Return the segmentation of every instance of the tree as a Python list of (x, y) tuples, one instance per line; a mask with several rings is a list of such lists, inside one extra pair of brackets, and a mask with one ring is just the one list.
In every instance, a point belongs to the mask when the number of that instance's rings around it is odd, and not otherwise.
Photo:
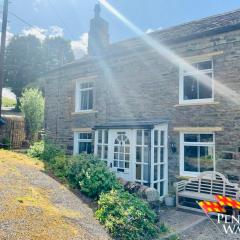
[(42, 73), (61, 66), (74, 60), (74, 56), (73, 52), (71, 48), (70, 42), (60, 37), (52, 38), (48, 38), (43, 42), (42, 42), (34, 36), (17, 36), (13, 37), (8, 46), (6, 52), (6, 64), (5, 83), (6, 87), (11, 88), (16, 95), (18, 101), (17, 106), (19, 106), (19, 98), (21, 95), (24, 88), (33, 86), (38, 88), (42, 87), (39, 80)]
[(15, 36), (10, 42), (7, 48), (6, 53), (6, 61), (5, 86), (10, 87), (17, 97), (18, 100), (24, 88), (29, 84), (36, 81), (45, 70), (44, 70), (42, 45), (40, 41), (36, 37), (32, 36)]
[(41, 92), (37, 89), (31, 89), (26, 89), (24, 90), (20, 99), (20, 108), (23, 113), (25, 117), (26, 130), (27, 134), (27, 138), (32, 141), (36, 139), (36, 134), (40, 131), (43, 126), (44, 116), (44, 99)]
[(52, 69), (60, 67), (65, 64), (74, 61), (74, 56), (73, 52), (71, 48), (70, 42), (60, 37), (56, 37), (54, 38), (46, 38), (43, 45), (43, 51), (45, 62), (45, 67), (46, 71), (52, 70)]

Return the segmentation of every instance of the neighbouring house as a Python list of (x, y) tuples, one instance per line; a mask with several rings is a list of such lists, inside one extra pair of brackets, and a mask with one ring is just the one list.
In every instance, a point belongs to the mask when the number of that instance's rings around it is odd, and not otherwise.
[(46, 80), (45, 94), (46, 98), (45, 121), (45, 126), (47, 137), (62, 145), (69, 154), (89, 153), (93, 152), (106, 162), (119, 177), (156, 188), (162, 197), (168, 193), (168, 189), (179, 177), (196, 176), (201, 172), (215, 170), (224, 174), (231, 180), (240, 182), (240, 10), (230, 12), (206, 18), (155, 32), (136, 38), (112, 44), (109, 44), (108, 23), (100, 17), (100, 7), (96, 6), (89, 34), (89, 54), (81, 59), (50, 72), (45, 76)]

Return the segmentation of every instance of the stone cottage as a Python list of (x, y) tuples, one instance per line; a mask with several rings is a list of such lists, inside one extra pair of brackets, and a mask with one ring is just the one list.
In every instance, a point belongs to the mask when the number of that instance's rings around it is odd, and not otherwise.
[(90, 25), (89, 38), (89, 53), (86, 57), (48, 73), (46, 77), (46, 86), (45, 90), (46, 98), (45, 123), (46, 132), (48, 137), (63, 146), (69, 154), (90, 153), (95, 152), (119, 177), (156, 188), (162, 197), (168, 193), (168, 189), (179, 177), (197, 176), (200, 172), (216, 170), (226, 175), (230, 180), (239, 181), (240, 175), (240, 10), (206, 18), (155, 32), (136, 38), (112, 44), (109, 43), (108, 23), (100, 17), (100, 8), (97, 4), (95, 11), (95, 16)]

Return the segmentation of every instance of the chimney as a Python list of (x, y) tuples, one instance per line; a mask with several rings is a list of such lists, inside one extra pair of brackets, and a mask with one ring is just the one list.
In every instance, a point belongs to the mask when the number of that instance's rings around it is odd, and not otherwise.
[(93, 56), (97, 56), (101, 55), (104, 49), (109, 46), (109, 26), (107, 22), (100, 16), (101, 10), (100, 4), (96, 4), (94, 9), (95, 15), (93, 19), (92, 19), (90, 23), (90, 27), (88, 43), (88, 54)]

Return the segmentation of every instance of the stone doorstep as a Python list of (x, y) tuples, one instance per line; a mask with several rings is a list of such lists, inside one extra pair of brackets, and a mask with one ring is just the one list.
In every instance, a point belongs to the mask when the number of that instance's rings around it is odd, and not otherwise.
[(160, 216), (160, 222), (161, 222), (165, 223), (168, 228), (170, 228), (171, 232), (166, 234), (162, 236), (158, 239), (164, 240), (174, 236), (178, 236), (184, 232), (202, 223), (208, 219), (205, 215), (197, 213), (194, 213), (190, 211), (184, 210), (178, 210), (175, 208), (164, 208), (166, 209), (161, 209), (159, 214)]

